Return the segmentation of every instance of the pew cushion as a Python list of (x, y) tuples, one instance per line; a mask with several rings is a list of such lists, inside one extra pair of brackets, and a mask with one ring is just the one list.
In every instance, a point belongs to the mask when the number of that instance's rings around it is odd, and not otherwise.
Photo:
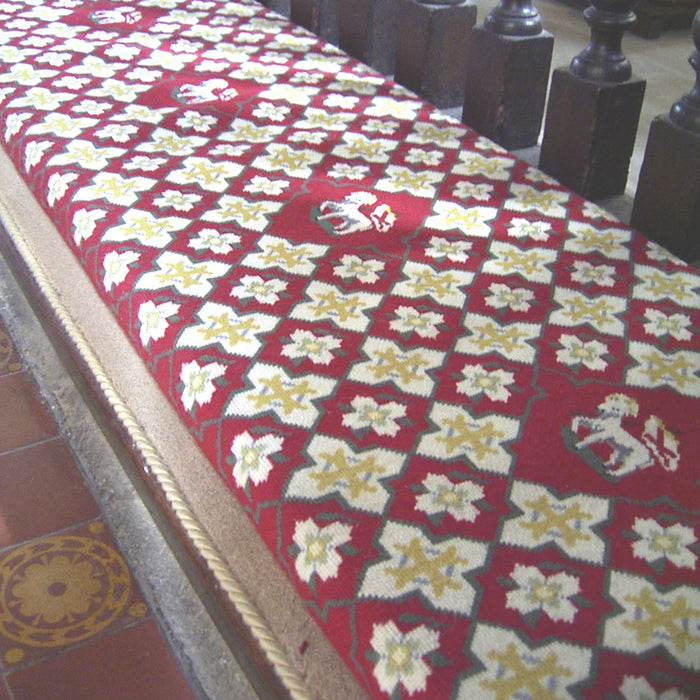
[(511, 697), (516, 693), (631, 697), (674, 690), (691, 696), (700, 679), (698, 413), (700, 406), (700, 279), (694, 270), (538, 171), (396, 85), (251, 0), (143, 0), (131, 3), (15, 0), (0, 4), (0, 129), (6, 150), (221, 479), (221, 487), (232, 491), (338, 653), (371, 697)]

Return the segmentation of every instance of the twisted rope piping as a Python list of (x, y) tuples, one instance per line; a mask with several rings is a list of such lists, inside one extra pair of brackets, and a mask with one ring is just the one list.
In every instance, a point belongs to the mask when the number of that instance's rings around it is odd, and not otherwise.
[(179, 485), (165, 465), (158, 452), (133, 414), (111, 383), (103, 366), (59, 297), (42, 264), (35, 254), (5, 203), (0, 200), (0, 219), (44, 297), (51, 306), (55, 318), (74, 345), (117, 419), (130, 437), (146, 468), (155, 478), (162, 492), (195, 548), (201, 554), (210, 570), (237, 611), (254, 636), (293, 700), (310, 700), (309, 690), (267, 623), (231, 571), (229, 567), (198, 522), (182, 493)]

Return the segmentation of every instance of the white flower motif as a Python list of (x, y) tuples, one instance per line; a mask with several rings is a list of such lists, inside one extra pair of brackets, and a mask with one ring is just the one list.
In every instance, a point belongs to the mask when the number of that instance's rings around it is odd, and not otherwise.
[(358, 395), (352, 400), (351, 404), (354, 411), (343, 415), (342, 424), (354, 430), (372, 429), (379, 435), (396, 436), (401, 426), (397, 421), (406, 415), (406, 407), (393, 401), (382, 404), (377, 403), (373, 397), (364, 397)]
[[(258, 59), (263, 63), (270, 63), (285, 64), (292, 59), (292, 55), (285, 53), (274, 53), (270, 52), (259, 56)], [(264, 33), (259, 35), (252, 35), (255, 36), (259, 36), (257, 43), (265, 40), (266, 36)], [(242, 34), (238, 34), (237, 38), (242, 37)]]
[(525, 173), (525, 177), (532, 182), (539, 183), (544, 183), (550, 185), (558, 185), (557, 181), (553, 178), (549, 176), (537, 168), (533, 167), (529, 167)]
[(273, 464), (269, 457), (281, 451), (283, 443), (283, 438), (271, 434), (255, 439), (247, 432), (243, 432), (236, 437), (232, 444), (232, 453), (234, 460), (234, 466), (232, 470), (232, 476), (240, 488), (245, 488), (249, 480), (257, 485), (265, 481), (273, 468)]
[(282, 355), (292, 358), (307, 358), (315, 363), (327, 365), (331, 362), (334, 356), (333, 351), (340, 347), (341, 343), (340, 339), (330, 335), (318, 336), (311, 332), (306, 330), (296, 329), (291, 337), (291, 343), (285, 344), (282, 350)]
[(23, 126), (23, 122), (30, 118), (32, 114), (28, 112), (23, 113), (15, 113), (9, 114), (6, 120), (6, 125), (4, 134), (6, 141), (10, 140), (12, 136), (16, 135), (20, 131)]
[(390, 135), (396, 132), (400, 128), (400, 124), (397, 122), (392, 120), (370, 119), (360, 128), (364, 131), (370, 133), (380, 133), (386, 135)]
[(140, 47), (126, 45), (120, 42), (117, 42), (105, 50), (106, 55), (125, 61), (130, 60), (140, 52)]
[[(90, 50), (91, 46), (91, 43), (112, 43), (119, 35), (116, 33), (108, 31), (97, 30), (87, 34), (85, 38), (89, 41), (84, 42), (86, 50)], [(66, 6), (70, 7), (74, 6), (70, 3), (66, 3)]]
[(455, 186), (453, 190), (455, 195), (463, 200), (474, 199), (481, 201), (489, 199), (492, 195), (494, 189), (493, 185), (485, 183), (478, 183), (470, 181), (460, 181)]
[(73, 111), (79, 114), (88, 114), (92, 116), (96, 116), (101, 114), (111, 107), (110, 103), (104, 102), (99, 102), (95, 100), (83, 100), (73, 107)]
[(471, 481), (466, 481), (455, 484), (444, 475), (429, 473), (422, 482), (427, 491), (416, 499), (415, 509), (422, 511), (429, 515), (435, 515), (447, 513), (453, 516), (456, 520), (473, 522), (479, 514), (479, 510), (473, 503), (484, 498), (484, 492), (481, 486)]
[(152, 300), (148, 300), (140, 305), (138, 312), (138, 318), (140, 325), (139, 335), (142, 345), (147, 346), (150, 341), (159, 339), (164, 336), (169, 324), (168, 319), (179, 311), (180, 306), (172, 302), (165, 302), (161, 304), (155, 304)]
[(367, 176), (369, 172), (369, 167), (362, 165), (353, 165), (349, 163), (336, 163), (328, 173), (329, 176), (335, 179), (347, 179), (355, 181), (361, 180)]
[(309, 583), (314, 575), (325, 581), (331, 578), (336, 578), (342, 561), (338, 548), (350, 541), (352, 529), (350, 525), (336, 522), (323, 527), (317, 526), (312, 518), (302, 521), (297, 521), (293, 538), (295, 543), (300, 550), (295, 558), (295, 566), (297, 573), (302, 580)]
[(597, 340), (583, 341), (574, 335), (562, 334), (559, 339), (559, 343), (562, 347), (557, 352), (557, 360), (560, 362), (569, 366), (577, 366), (584, 365), (589, 369), (595, 371), (601, 371), (605, 370), (609, 363), (603, 357), (608, 353), (608, 349), (606, 345)]
[(137, 127), (135, 125), (127, 124), (119, 124), (111, 123), (96, 132), (96, 136), (101, 139), (110, 139), (118, 143), (125, 143), (131, 140), (134, 135), (137, 131)]
[[(66, 75), (55, 81), (53, 84), (56, 88), (65, 88), (69, 90), (73, 90), (78, 91), (83, 90), (85, 86), (91, 82), (91, 78), (68, 75)], [(77, 110), (77, 106), (72, 109)]]
[(454, 262), (465, 262), (468, 258), (467, 252), (472, 248), (472, 243), (469, 241), (458, 240), (454, 241), (450, 239), (432, 236), (429, 244), (426, 248), (426, 255), (436, 259), (441, 260), (446, 258)]
[(204, 73), (222, 73), (230, 67), (230, 64), (225, 60), (218, 61), (210, 59), (205, 59), (199, 61), (195, 66), (195, 70)]
[(498, 153), (506, 153), (506, 149), (497, 144), (486, 137), (480, 135), (476, 140), (474, 144), (475, 148), (481, 150), (490, 151), (494, 151)]
[(154, 70), (150, 70), (143, 67), (137, 67), (125, 74), (127, 78), (136, 82), (153, 83), (163, 76), (162, 71)]
[(60, 67), (70, 60), (72, 56), (70, 53), (65, 52), (49, 51), (51, 52), (46, 52), (35, 57), (36, 63), (45, 63), (55, 67)]
[(323, 74), (306, 71), (297, 71), (289, 79), (293, 84), (312, 85), (316, 84), (324, 78)]
[(662, 263), (665, 263), (669, 261), (679, 265), (681, 262), (679, 258), (660, 245), (652, 241), (647, 241), (646, 255), (650, 260)]
[(610, 221), (617, 221), (617, 218), (613, 214), (592, 202), (586, 201), (583, 206), (582, 211), (582, 215), (587, 218), (596, 220), (600, 219)]
[(693, 529), (679, 524), (675, 524), (667, 528), (662, 527), (653, 519), (636, 518), (633, 528), (634, 532), (641, 538), (632, 545), (634, 556), (645, 560), (650, 563), (666, 559), (679, 567), (694, 569), (696, 565), (697, 556), (688, 548), (698, 542)]
[(405, 158), (405, 160), (410, 163), (417, 165), (430, 166), (439, 166), (444, 156), (443, 152), (436, 150), (432, 150), (428, 151), (420, 148), (410, 148)]
[(323, 103), (326, 108), (331, 109), (353, 110), (356, 106), (358, 102), (358, 98), (353, 96), (338, 94), (340, 93), (332, 93), (327, 97), (325, 98)]
[(47, 141), (30, 141), (26, 143), (24, 150), (25, 154), (24, 163), (26, 172), (28, 172), (41, 161), (46, 151), (51, 148), (51, 142)]
[(107, 212), (100, 209), (80, 209), (73, 215), (74, 240), (76, 245), (80, 245), (82, 241), (92, 236), (95, 231), (97, 221), (103, 218)]
[(323, 143), (326, 140), (327, 136), (323, 131), (315, 131), (301, 130), (291, 134), (288, 139), (292, 142), (297, 143), (305, 142), (316, 145)]
[(571, 279), (584, 285), (593, 283), (605, 287), (612, 287), (615, 282), (614, 276), (615, 274), (615, 267), (608, 265), (594, 265), (586, 261), (577, 260), (573, 262), (575, 271), (572, 275)]
[(125, 280), (129, 272), (129, 266), (139, 259), (139, 254), (133, 251), (128, 251), (120, 254), (115, 251), (111, 251), (105, 255), (103, 262), (103, 268), (105, 272), (103, 283), (106, 291), (110, 291), (113, 286), (117, 286)]
[[(51, 37), (28, 36), (20, 42), (25, 46), (38, 48), (42, 48), (54, 43), (55, 39)], [(18, 19), (6, 24), (7, 29), (20, 30), (30, 30), (34, 25), (35, 23)], [(12, 10), (17, 9), (13, 7)]]
[(692, 335), (688, 329), (691, 325), (691, 321), (688, 315), (679, 313), (667, 314), (659, 310), (650, 308), (645, 311), (646, 322), (644, 326), (647, 333), (660, 338), (670, 335), (677, 340), (682, 341), (691, 339)]
[(538, 567), (516, 564), (510, 576), (513, 581), (519, 587), (508, 592), (506, 596), (506, 607), (517, 610), (523, 615), (542, 610), (551, 620), (572, 623), (578, 610), (569, 598), (580, 593), (580, 585), (577, 577), (561, 572), (548, 577), (542, 574)]
[(193, 193), (186, 193), (175, 190), (167, 190), (162, 195), (154, 200), (154, 204), (162, 208), (171, 207), (179, 211), (189, 211), (201, 200), (201, 196)]
[(289, 188), (290, 183), (285, 180), (272, 180), (266, 177), (255, 175), (245, 187), (245, 191), (254, 194), (263, 194), (271, 196), (282, 195), (285, 189)]
[(334, 267), (334, 274), (346, 280), (351, 279), (357, 279), (361, 282), (369, 284), (376, 282), (379, 278), (378, 273), (384, 269), (384, 263), (376, 260), (363, 260), (357, 256), (348, 254), (343, 256), (341, 260), (341, 264)]
[(420, 337), (427, 338), (434, 338), (438, 336), (439, 331), (437, 326), (443, 322), (444, 318), (442, 315), (434, 312), (426, 312), (422, 313), (411, 307), (401, 306), (396, 309), (396, 314), (397, 318), (391, 321), (390, 328), (400, 333), (409, 333), (416, 332)]
[(53, 206), (56, 202), (61, 200), (68, 190), (68, 184), (78, 178), (78, 173), (67, 173), (63, 174), (59, 173), (53, 173), (49, 178), (47, 185), (47, 200), (50, 206)]
[(198, 42), (194, 42), (186, 39), (179, 39), (171, 44), (171, 50), (177, 53), (181, 52), (190, 53), (195, 53), (202, 48), (202, 44)]
[(426, 689), (427, 679), (433, 669), (422, 658), (427, 654), (439, 649), (439, 633), (423, 625), (418, 626), (404, 635), (392, 620), (386, 623), (374, 623), (371, 646), (379, 657), (373, 672), (382, 691), (391, 695), (400, 684), (408, 691), (409, 695)]
[(499, 283), (492, 283), (489, 288), (490, 295), (486, 299), (486, 304), (496, 309), (504, 309), (509, 308), (514, 311), (528, 311), (534, 298), (534, 294), (531, 290), (523, 288), (515, 288)]
[(195, 402), (200, 406), (210, 402), (216, 389), (214, 381), (225, 373), (225, 366), (218, 363), (211, 363), (201, 366), (194, 360), (182, 366), (180, 378), (184, 385), (181, 398), (183, 405), (188, 411), (192, 410)]
[(508, 235), (519, 239), (528, 238), (537, 241), (546, 241), (549, 237), (549, 233), (551, 229), (550, 223), (542, 221), (532, 221), (521, 218), (515, 218), (511, 220), (508, 231)]
[(261, 120), (267, 120), (275, 122), (284, 122), (288, 117), (290, 112), (289, 108), (283, 105), (277, 105), (273, 103), (265, 102), (261, 102), (253, 112), (254, 116)]
[(502, 369), (490, 371), (480, 365), (467, 365), (463, 368), (462, 373), (465, 379), (457, 383), (457, 391), (466, 394), (471, 397), (477, 397), (484, 394), (493, 401), (507, 401), (512, 393), (506, 388), (514, 383), (514, 375)]
[(231, 251), (234, 245), (240, 243), (240, 236), (233, 233), (222, 233), (214, 229), (207, 228), (201, 230), (197, 237), (193, 237), (188, 244), (188, 246), (198, 251), (202, 251), (207, 250), (217, 254), (225, 254)]
[(219, 144), (211, 149), (211, 155), (217, 157), (225, 157), (236, 158), (244, 154), (251, 149), (249, 144)]
[(185, 112), (184, 114), (177, 119), (177, 125), (182, 129), (193, 129), (197, 132), (203, 133), (209, 131), (216, 122), (216, 118), (210, 115), (202, 114), (202, 113), (190, 110)]
[(261, 304), (272, 305), (276, 303), (280, 298), (279, 294), (285, 290), (287, 286), (287, 282), (277, 279), (265, 280), (258, 276), (245, 276), (240, 280), (240, 284), (231, 290), (231, 295), (240, 299), (253, 298)]
[(265, 34), (260, 33), (246, 32), (240, 32), (237, 36), (237, 40), (239, 40), (243, 43), (248, 43), (253, 44), (258, 43), (265, 38)]
[(153, 157), (137, 155), (132, 157), (129, 161), (124, 164), (124, 167), (128, 170), (154, 171), (158, 169), (167, 162), (164, 158)]
[(687, 696), (680, 693), (676, 688), (671, 688), (658, 694), (656, 691), (645, 678), (639, 677), (625, 676), (622, 684), (619, 689), (624, 700), (690, 700)]

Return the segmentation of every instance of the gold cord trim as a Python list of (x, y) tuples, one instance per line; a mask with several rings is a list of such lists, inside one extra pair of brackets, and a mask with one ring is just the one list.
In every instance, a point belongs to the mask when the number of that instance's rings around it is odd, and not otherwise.
[(0, 219), (44, 296), (51, 306), (56, 319), (73, 343), (113, 411), (115, 416), (130, 436), (147, 469), (156, 479), (171, 508), (193, 544), (257, 641), (293, 700), (310, 700), (308, 688), (265, 620), (242, 588), (229, 567), (200, 525), (183, 495), (179, 485), (167, 468), (158, 452), (128, 407), (115, 389), (101, 363), (60, 299), (41, 262), (35, 254), (5, 202), (0, 200)]

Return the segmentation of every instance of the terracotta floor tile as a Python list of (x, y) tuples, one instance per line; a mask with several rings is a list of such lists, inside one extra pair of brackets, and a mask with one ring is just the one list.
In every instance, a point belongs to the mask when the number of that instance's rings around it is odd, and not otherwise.
[(62, 439), (57, 438), (0, 455), (0, 548), (66, 528), (74, 524), (97, 518), (100, 514), (99, 508), (86, 486), (71, 453)]
[(0, 377), (0, 453), (57, 435), (57, 427), (53, 418), (41, 401), (37, 390), (28, 372), (20, 372)]
[(104, 524), (99, 520), (56, 535), (45, 536), (5, 550), (0, 555), (0, 665), (5, 671), (26, 666), (72, 647), (94, 641), (109, 633), (123, 629), (143, 620), (149, 615), (149, 610), (122, 556), (117, 550)]
[(11, 338), (0, 322), (0, 374), (4, 375), (9, 373), (16, 372), (22, 369), (22, 360), (18, 354)]
[(166, 644), (153, 621), (146, 621), (126, 629), (9, 675), (9, 685), (16, 700), (109, 700), (153, 700), (162, 698), (169, 700), (192, 700), (196, 698), (169, 651)]

